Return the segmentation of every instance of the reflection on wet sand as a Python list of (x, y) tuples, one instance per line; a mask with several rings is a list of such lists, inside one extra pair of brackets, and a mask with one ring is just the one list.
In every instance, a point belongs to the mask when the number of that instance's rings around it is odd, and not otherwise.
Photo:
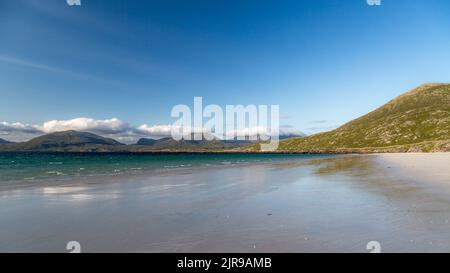
[(73, 181), (70, 185), (0, 191), (0, 251), (50, 251), (63, 252), (66, 242), (74, 240), (79, 241), (87, 252), (259, 252), (366, 252), (366, 244), (370, 241), (379, 241), (384, 252), (433, 252), (450, 251), (450, 199), (448, 194), (423, 180), (415, 180), (405, 176), (398, 166), (375, 155), (350, 155), (322, 159), (278, 161), (262, 164), (203, 168), (135, 176), (110, 178), (99, 183), (99, 177), (86, 181)]

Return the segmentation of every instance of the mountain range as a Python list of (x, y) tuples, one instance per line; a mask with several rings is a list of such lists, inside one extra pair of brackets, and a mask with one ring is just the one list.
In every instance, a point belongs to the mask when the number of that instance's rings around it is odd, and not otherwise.
[[(305, 137), (289, 138), (280, 141), (277, 152), (296, 153), (361, 153), (384, 152), (425, 152), (450, 151), (450, 84), (425, 84), (394, 99), (377, 109), (361, 117), (351, 121), (332, 131)], [(218, 139), (208, 140), (187, 140), (177, 141), (171, 138), (153, 139), (140, 139), (135, 145), (125, 145), (113, 139), (102, 137), (88, 132), (66, 131), (44, 135), (23, 143), (13, 143), (0, 139), (0, 152), (153, 152), (157, 151), (170, 152), (203, 152), (208, 151), (221, 152), (225, 151), (236, 152), (258, 152), (260, 145), (250, 141), (226, 141)]]
[(72, 131), (57, 132), (37, 137), (26, 142), (16, 143), (6, 143), (6, 145), (0, 145), (0, 151), (24, 152), (35, 152), (33, 151), (42, 152), (46, 151), (53, 152), (84, 152), (107, 151), (109, 147), (121, 147), (126, 145), (110, 138), (106, 138), (87, 132), (81, 132), (70, 130)]
[(0, 144), (0, 152), (125, 152), (149, 152), (162, 151), (166, 152), (177, 151), (220, 151), (233, 149), (244, 145), (248, 145), (254, 143), (258, 141), (240, 140), (222, 140), (215, 138), (212, 140), (207, 140), (203, 136), (201, 140), (184, 140), (178, 141), (170, 137), (159, 139), (155, 139), (141, 138), (136, 144), (130, 145), (123, 144), (113, 139), (104, 137), (86, 132), (80, 132), (71, 130), (71, 131), (56, 132), (37, 137), (25, 142), (17, 143), (5, 142)]
[(221, 140), (219, 139), (207, 140), (203, 137), (202, 140), (182, 140), (178, 141), (170, 137), (159, 139), (158, 140), (152, 139), (142, 138), (135, 144), (138, 146), (156, 149), (224, 149), (228, 149), (251, 144), (256, 142), (244, 140)]

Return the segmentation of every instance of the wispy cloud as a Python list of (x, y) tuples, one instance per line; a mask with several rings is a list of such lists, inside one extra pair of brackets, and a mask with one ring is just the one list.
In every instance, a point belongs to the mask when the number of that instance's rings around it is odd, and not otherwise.
[(332, 126), (318, 126), (306, 128), (307, 131), (312, 133), (316, 133), (330, 131), (335, 129), (339, 126), (334, 125), (330, 125)]
[(332, 122), (329, 120), (314, 120), (309, 122), (311, 124), (322, 124)]
[(23, 66), (36, 69), (59, 73), (72, 73), (70, 72), (59, 68), (46, 65), (28, 61), (12, 57), (0, 55), (0, 62), (7, 63), (15, 65)]
[(309, 133), (307, 134), (314, 134), (329, 131), (336, 129), (339, 126), (336, 126), (332, 120), (313, 120), (307, 123), (310, 124), (310, 127), (304, 129)]
[(54, 73), (63, 74), (76, 77), (90, 80), (101, 81), (106, 81), (104, 80), (92, 75), (73, 71), (62, 68), (41, 63), (33, 61), (10, 56), (0, 55), (0, 62), (8, 64), (20, 66), (38, 70)]

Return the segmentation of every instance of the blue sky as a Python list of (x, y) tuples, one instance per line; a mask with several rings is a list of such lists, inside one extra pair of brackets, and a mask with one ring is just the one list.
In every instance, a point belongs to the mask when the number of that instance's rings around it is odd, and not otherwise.
[[(375, 7), (367, 5), (366, 0), (295, 0), (291, 1), (241, 0), (160, 0), (154, 1), (126, 0), (82, 0), (81, 7), (69, 7), (64, 0), (0, 0), (0, 120), (5, 126), (17, 122), (24, 124), (41, 124), (50, 120), (67, 120), (84, 117), (100, 120), (119, 119), (133, 125), (171, 124), (170, 111), (175, 104), (192, 104), (194, 96), (203, 96), (205, 104), (280, 104), (282, 119), (280, 123), (309, 133), (313, 133), (333, 128), (374, 109), (396, 96), (425, 82), (450, 82), (450, 0), (382, 0), (382, 5)], [(5, 138), (12, 138), (12, 130), (4, 131)]]

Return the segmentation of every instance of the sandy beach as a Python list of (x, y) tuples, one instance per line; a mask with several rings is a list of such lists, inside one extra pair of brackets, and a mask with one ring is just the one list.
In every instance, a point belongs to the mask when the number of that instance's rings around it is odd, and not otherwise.
[(105, 178), (95, 177), (58, 185), (47, 183), (38, 186), (0, 191), (0, 252), (67, 252), (65, 248), (68, 241), (79, 241), (84, 252), (368, 252), (366, 246), (369, 241), (379, 241), (383, 252), (450, 252), (450, 193), (442, 188), (448, 189), (450, 154), (381, 154), (377, 155), (350, 155), (319, 159), (275, 161), (269, 163), (202, 168), (193, 167), (161, 173), (146, 173)]
[(397, 167), (403, 176), (413, 180), (429, 183), (436, 184), (450, 191), (450, 153), (410, 153), (406, 154), (396, 153), (390, 154), (378, 154), (376, 156), (381, 158), (386, 164)]

